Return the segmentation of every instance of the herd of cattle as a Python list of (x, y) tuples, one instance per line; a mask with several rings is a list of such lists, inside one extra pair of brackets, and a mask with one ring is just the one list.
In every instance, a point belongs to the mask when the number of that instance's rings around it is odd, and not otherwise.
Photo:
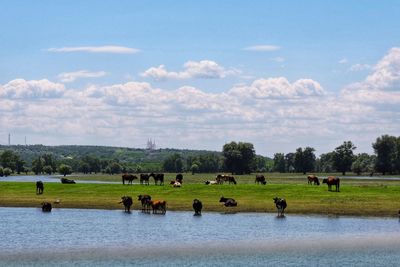
[[(150, 195), (144, 194), (146, 195), (139, 195), (138, 200), (141, 204), (141, 211), (145, 213), (162, 214), (166, 213), (167, 202), (164, 200), (152, 200)], [(148, 174), (140, 174), (139, 178), (135, 175), (131, 174), (122, 174), (122, 184), (125, 185), (125, 181), (129, 182), (126, 184), (132, 184), (134, 179), (138, 179), (142, 185), (149, 185), (149, 181), (151, 177), (154, 179), (155, 185), (164, 185), (164, 173), (152, 173)], [(205, 181), (205, 185), (220, 185), (225, 182), (236, 185), (237, 183), (234, 177), (230, 175), (218, 174), (214, 180)], [(331, 191), (332, 185), (335, 185), (336, 192), (339, 192), (340, 186), (340, 177), (330, 176), (323, 179), (322, 183), (326, 183), (328, 186), (328, 190)], [(286, 199), (275, 197), (274, 200), (278, 213), (278, 217), (284, 216), (284, 211), (287, 206)], [(131, 207), (133, 204), (132, 196), (122, 196), (120, 203), (124, 204), (125, 212), (130, 212)], [(232, 198), (227, 198), (222, 196), (219, 201), (226, 207), (236, 207), (238, 204), (236, 200)], [(201, 215), (201, 211), (203, 206), (201, 201), (197, 199), (194, 199), (192, 205), (196, 216)], [(174, 181), (173, 179), (170, 183), (173, 187), (180, 187), (183, 183), (183, 174), (177, 174)], [(306, 177), (309, 185), (320, 185), (319, 178), (313, 174)], [(255, 183), (265, 185), (267, 182), (265, 176), (260, 174), (255, 176)], [(44, 185), (42, 181), (36, 181), (36, 194), (43, 194), (44, 189)], [(50, 212), (52, 208), (51, 202), (42, 202), (42, 211), (46, 212)], [(61, 182), (64, 184), (75, 184), (75, 180), (70, 180), (66, 178), (61, 178)]]

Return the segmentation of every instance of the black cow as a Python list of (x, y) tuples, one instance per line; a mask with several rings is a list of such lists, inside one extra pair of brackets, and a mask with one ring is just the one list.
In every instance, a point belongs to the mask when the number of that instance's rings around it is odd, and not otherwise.
[(328, 186), (328, 190), (331, 191), (331, 186), (334, 185), (335, 185), (336, 189), (335, 191), (338, 192), (340, 192), (340, 178), (338, 177), (330, 176), (328, 177), (324, 179), (323, 178), (323, 183), (326, 183)]
[(284, 211), (287, 206), (286, 200), (282, 198), (274, 197), (276, 198), (273, 198), (275, 204), (278, 211), (278, 217), (284, 217)]
[(134, 175), (130, 174), (126, 174), (126, 173), (122, 175), (122, 182), (124, 186), (126, 180), (129, 182), (127, 183), (132, 185), (132, 183), (134, 179), (138, 179), (138, 177)]
[(77, 183), (73, 180), (72, 180), (65, 178), (61, 178), (61, 183), (66, 184), (74, 184)]
[(183, 182), (183, 175), (181, 174), (177, 174), (176, 177), (175, 181), (179, 182), (181, 185)]
[(52, 207), (51, 203), (47, 202), (43, 202), (42, 205), (42, 211), (45, 212), (51, 212), (52, 208)]
[(118, 203), (123, 203), (125, 210), (125, 212), (130, 213), (130, 207), (132, 206), (133, 202), (131, 197), (129, 196), (123, 196), (122, 198), (121, 196), (121, 201)]
[(196, 199), (193, 200), (193, 205), (192, 205), (195, 212), (194, 216), (195, 214), (195, 216), (199, 216), (201, 215), (202, 207), (202, 202), (200, 200)]
[(221, 197), (219, 202), (224, 202), (224, 206), (227, 207), (234, 207), (238, 205), (238, 203), (232, 198), (226, 198), (222, 196), (223, 197)]
[(148, 174), (140, 174), (140, 184), (144, 185), (142, 184), (144, 183), (145, 185), (149, 185), (149, 178), (150, 178)]
[(151, 196), (146, 194), (147, 195), (140, 195), (138, 196), (138, 200), (141, 201), (142, 208), (142, 212), (148, 212), (150, 210), (150, 206)]
[(264, 175), (256, 175), (255, 182), (255, 183), (259, 184), (261, 183), (262, 185), (266, 185), (267, 181), (266, 183), (266, 177), (265, 179)]
[(36, 194), (43, 194), (44, 186), (43, 182), (41, 181), (37, 181), (36, 184)]
[(152, 173), (148, 176), (151, 177), (153, 177), (155, 182), (155, 185), (164, 185), (164, 175), (163, 173), (159, 173), (155, 174), (156, 173)]

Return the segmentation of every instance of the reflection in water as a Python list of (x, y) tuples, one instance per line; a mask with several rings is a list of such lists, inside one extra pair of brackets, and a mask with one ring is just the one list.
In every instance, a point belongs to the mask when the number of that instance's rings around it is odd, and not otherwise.
[(0, 241), (0, 266), (20, 265), (33, 266), (124, 266), (128, 265), (179, 266), (253, 266), (278, 265), (283, 266), (342, 265), (363, 266), (367, 265), (396, 266), (400, 259), (400, 225), (396, 217), (383, 219), (342, 217), (334, 218), (314, 216), (296, 216), (292, 215), (277, 219), (276, 214), (241, 213), (233, 215), (203, 212), (203, 216), (194, 216), (189, 212), (170, 212), (165, 216), (154, 216), (133, 211), (130, 215), (120, 211), (55, 209), (49, 214), (42, 213), (40, 209), (24, 208), (0, 208), (0, 227), (3, 231)]

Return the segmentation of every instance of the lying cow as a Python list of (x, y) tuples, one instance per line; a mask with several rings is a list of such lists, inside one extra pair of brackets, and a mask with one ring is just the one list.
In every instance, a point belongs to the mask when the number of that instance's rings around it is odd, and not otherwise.
[(209, 180), (205, 181), (205, 184), (208, 185), (213, 185), (220, 184), (216, 181), (210, 181)]
[(223, 202), (225, 207), (234, 207), (238, 205), (238, 203), (232, 198), (226, 198), (222, 196), (223, 197), (221, 197), (219, 202)]

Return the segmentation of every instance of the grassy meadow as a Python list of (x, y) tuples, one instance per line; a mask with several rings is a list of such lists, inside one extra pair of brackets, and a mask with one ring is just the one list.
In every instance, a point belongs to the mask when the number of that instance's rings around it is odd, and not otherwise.
[[(288, 205), (286, 213), (309, 214), (344, 215), (377, 216), (396, 216), (400, 206), (400, 181), (360, 180), (342, 178), (340, 192), (331, 192), (327, 190), (327, 185), (313, 186), (307, 184), (306, 176), (301, 174), (267, 174), (267, 186), (253, 184), (255, 175), (234, 176), (239, 184), (204, 185), (204, 181), (213, 179), (216, 174), (185, 174), (183, 186), (179, 188), (174, 188), (167, 183), (175, 178), (175, 174), (166, 174), (165, 186), (155, 186), (152, 178), (149, 186), (136, 184), (132, 185), (112, 184), (77, 184), (45, 183), (44, 195), (36, 195), (34, 182), (0, 182), (0, 206), (27, 207), (40, 207), (40, 203), (44, 201), (55, 202), (58, 198), (61, 203), (52, 205), (57, 208), (87, 208), (110, 209), (123, 209), (122, 205), (118, 203), (122, 195), (128, 195), (134, 198), (133, 209), (139, 209), (138, 194), (149, 194), (155, 199), (163, 199), (167, 201), (168, 210), (190, 211), (193, 199), (198, 197), (203, 203), (203, 212), (211, 211), (220, 212), (275, 212), (275, 208), (272, 198), (276, 196), (286, 198)], [(80, 175), (69, 178), (80, 180), (121, 181), (121, 177), (117, 175)], [(220, 196), (231, 197), (238, 201), (238, 207), (226, 208), (219, 201)]]

